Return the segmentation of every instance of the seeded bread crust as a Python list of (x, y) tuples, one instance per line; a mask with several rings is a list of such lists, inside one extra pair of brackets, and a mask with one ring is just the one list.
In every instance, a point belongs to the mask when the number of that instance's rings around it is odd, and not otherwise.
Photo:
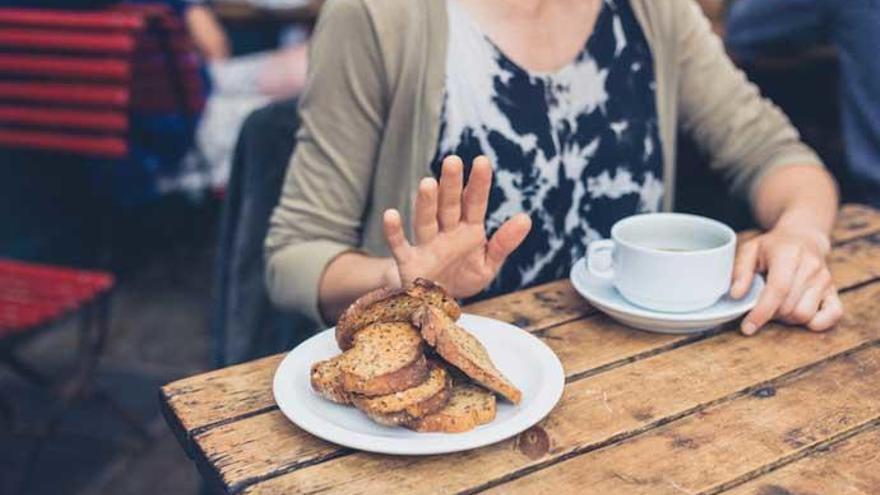
[(521, 392), (496, 368), (484, 346), (471, 334), (464, 329), (460, 327), (443, 312), (429, 306), (425, 306), (413, 316), (414, 324), (420, 328), (422, 336), (429, 345), (433, 347), (442, 358), (460, 370), (474, 381), (499, 394), (514, 404), (518, 404), (521, 400)]
[(397, 426), (406, 425), (423, 417), (439, 411), (445, 407), (451, 399), (452, 391), (452, 385), (450, 381), (448, 384), (432, 396), (427, 399), (408, 407), (403, 410), (391, 413), (384, 413), (363, 411), (374, 421), (387, 426)]
[(345, 351), (352, 347), (354, 334), (376, 322), (410, 321), (414, 312), (425, 303), (441, 308), (454, 321), (461, 315), (461, 309), (457, 302), (449, 296), (441, 285), (419, 277), (409, 285), (399, 289), (379, 289), (366, 294), (349, 306), (338, 320), (336, 328), (336, 339), (340, 348)]
[(313, 389), (323, 397), (333, 402), (346, 405), (351, 403), (351, 396), (344, 389), (342, 381), (342, 374), (341, 363), (345, 355), (340, 355), (333, 358), (315, 363), (311, 369), (311, 385)]
[(434, 361), (428, 361), (429, 375), (423, 383), (409, 389), (389, 395), (374, 397), (366, 397), (356, 396), (352, 397), (352, 403), (359, 409), (368, 414), (390, 414), (402, 412), (406, 412), (412, 416), (417, 417), (422, 416), (442, 407), (443, 403), (431, 410), (427, 410), (422, 404), (438, 395), (445, 390), (452, 387), (451, 379), (443, 366)]
[(451, 396), (446, 406), (434, 413), (406, 422), (404, 426), (418, 432), (431, 432), (454, 433), (469, 431), (478, 426), (493, 421), (496, 415), (496, 400), (494, 394), (480, 387), (470, 384), (456, 384), (452, 390)]
[(423, 350), (423, 341), (419, 333), (410, 323), (395, 322), (393, 323), (376, 323), (366, 328), (355, 336), (353, 347), (344, 353), (345, 359), (341, 362), (342, 385), (345, 392), (370, 397), (389, 395), (417, 386), (426, 380), (429, 370)]

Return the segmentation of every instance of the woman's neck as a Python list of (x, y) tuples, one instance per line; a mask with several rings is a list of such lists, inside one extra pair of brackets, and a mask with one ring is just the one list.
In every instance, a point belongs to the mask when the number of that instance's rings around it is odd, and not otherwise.
[(583, 48), (592, 31), (604, 0), (451, 0), (459, 3), (477, 23), (482, 31), (512, 60), (527, 70), (541, 72), (553, 72), (571, 62)]

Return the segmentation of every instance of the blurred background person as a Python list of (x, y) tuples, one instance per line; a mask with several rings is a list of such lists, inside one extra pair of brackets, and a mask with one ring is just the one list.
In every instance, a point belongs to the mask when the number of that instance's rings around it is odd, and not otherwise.
[(732, 0), (728, 6), (726, 24), (726, 43), (730, 52), (742, 62), (749, 63), (761, 57), (790, 57), (796, 53), (802, 53), (821, 44), (831, 44), (836, 49), (839, 66), (839, 91), (842, 133), (845, 146), (846, 166), (842, 173), (838, 173), (844, 200), (880, 206), (880, 56), (880, 2), (873, 0)]

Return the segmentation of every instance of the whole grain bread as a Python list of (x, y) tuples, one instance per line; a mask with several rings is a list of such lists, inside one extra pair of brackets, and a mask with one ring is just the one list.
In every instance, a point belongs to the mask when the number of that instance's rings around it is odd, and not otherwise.
[(419, 278), (403, 288), (397, 289), (379, 289), (365, 294), (346, 309), (337, 322), (336, 331), (337, 343), (342, 350), (347, 350), (352, 347), (354, 335), (359, 331), (376, 322), (411, 321), (412, 314), (421, 306), (427, 304), (440, 308), (453, 320), (457, 320), (461, 313), (460, 305), (438, 284), (428, 280)]
[(377, 422), (391, 426), (400, 425), (412, 420), (437, 411), (446, 405), (451, 394), (452, 382), (444, 367), (438, 363), (429, 361), (429, 376), (423, 383), (409, 389), (389, 395), (376, 397), (367, 397), (355, 396), (352, 400), (355, 406)]
[(445, 407), (431, 414), (408, 421), (403, 425), (418, 432), (433, 432), (454, 433), (468, 431), (480, 425), (491, 422), (496, 417), (496, 400), (494, 394), (473, 384), (461, 383), (454, 386), (448, 402)]
[(323, 397), (333, 402), (341, 404), (351, 404), (351, 395), (345, 391), (343, 385), (341, 364), (343, 359), (346, 359), (344, 354), (330, 359), (314, 363), (311, 369), (310, 379), (312, 388)]
[(424, 306), (413, 315), (413, 323), (420, 328), (422, 336), (429, 345), (433, 347), (442, 358), (460, 370), (474, 381), (499, 394), (515, 404), (519, 403), (522, 395), (519, 389), (514, 385), (496, 368), (484, 346), (470, 333), (457, 325), (446, 313), (430, 306)]
[(344, 353), (345, 357), (340, 364), (342, 375), (342, 386), (345, 392), (371, 397), (393, 394), (416, 386), (424, 382), (428, 376), (429, 369), (423, 351), (423, 341), (417, 329), (407, 322), (384, 322), (370, 325), (355, 335), (352, 348)]

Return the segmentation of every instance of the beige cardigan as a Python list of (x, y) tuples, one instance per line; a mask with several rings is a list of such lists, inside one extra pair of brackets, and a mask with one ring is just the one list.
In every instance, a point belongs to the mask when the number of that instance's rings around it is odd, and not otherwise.
[[(446, 0), (329, 0), (324, 6), (312, 40), (309, 78), (299, 106), (301, 126), (279, 204), (273, 213), (266, 243), (266, 283), (271, 298), (279, 307), (300, 312), (319, 322), (318, 287), (323, 270), (334, 257), (346, 250), (359, 249), (374, 255), (388, 255), (382, 232), (382, 212), (395, 207), (408, 219), (418, 181), (427, 174), (437, 141), (446, 67), (447, 27)], [(775, 166), (787, 164), (822, 164), (814, 152), (800, 142), (798, 134), (779, 110), (761, 96), (729, 60), (698, 6), (691, 0), (630, 0), (654, 56), (658, 120), (663, 151), (665, 192), (664, 209), (673, 205), (677, 129), (687, 130), (711, 157), (711, 167), (726, 176), (735, 192), (748, 196), (765, 173)]]

